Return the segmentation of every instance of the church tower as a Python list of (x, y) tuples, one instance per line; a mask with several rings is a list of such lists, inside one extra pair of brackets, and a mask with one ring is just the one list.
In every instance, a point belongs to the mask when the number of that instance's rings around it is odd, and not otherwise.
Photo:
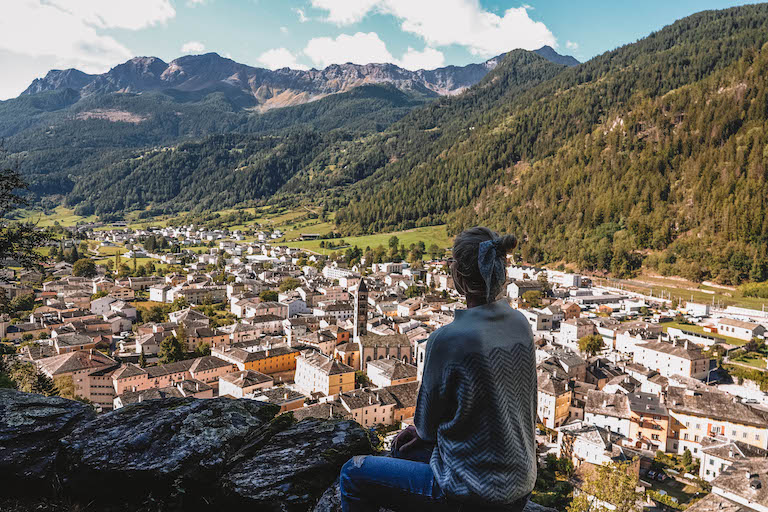
[(355, 293), (354, 316), (354, 325), (353, 338), (355, 342), (359, 341), (360, 337), (367, 334), (367, 321), (368, 299), (368, 290), (363, 277), (361, 277), (360, 282)]

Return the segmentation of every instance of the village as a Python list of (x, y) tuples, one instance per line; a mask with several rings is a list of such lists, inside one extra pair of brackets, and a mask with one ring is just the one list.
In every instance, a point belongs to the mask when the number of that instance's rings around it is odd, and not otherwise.
[[(52, 258), (43, 273), (6, 268), (0, 271), (0, 289), (17, 311), (0, 317), (0, 337), (20, 361), (28, 362), (76, 398), (104, 413), (143, 401), (167, 397), (226, 398), (270, 402), (298, 418), (346, 417), (380, 434), (386, 443), (413, 420), (429, 334), (453, 321), (455, 311), (466, 308), (454, 287), (445, 257), (407, 262), (384, 253), (383, 261), (346, 260), (342, 253), (335, 258), (272, 242), (281, 232), (260, 232), (248, 242), (243, 233), (183, 226), (137, 230), (121, 227), (80, 234), (101, 247), (131, 247), (105, 264), (95, 264), (96, 256), (84, 254), (74, 263)], [(698, 512), (723, 509), (768, 511), (764, 476), (768, 467), (768, 395), (765, 386), (767, 312), (733, 307), (722, 309), (703, 303), (677, 303), (596, 285), (589, 277), (569, 272), (510, 264), (504, 299), (525, 316), (534, 334), (538, 372), (538, 450), (542, 461), (555, 457), (573, 464), (567, 479), (577, 489), (600, 466), (617, 462), (630, 462), (649, 500), (675, 509), (695, 500), (689, 509)], [(138, 257), (154, 259), (161, 267), (120, 276), (120, 268)], [(77, 246), (75, 239), (58, 244), (63, 252)]]

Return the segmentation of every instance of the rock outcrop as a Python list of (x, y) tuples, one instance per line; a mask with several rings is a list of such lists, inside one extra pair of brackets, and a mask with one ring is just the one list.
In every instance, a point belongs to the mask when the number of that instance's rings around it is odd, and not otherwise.
[[(96, 492), (114, 497), (134, 495), (137, 489), (156, 495), (171, 487), (213, 487), (224, 472), (225, 465), (238, 449), (267, 425), (279, 410), (277, 406), (249, 400), (216, 399), (203, 401), (190, 398), (170, 398), (163, 400), (150, 400), (103, 415), (79, 428), (61, 440), (57, 468), (65, 488), (76, 495), (91, 496)], [(121, 482), (117, 488), (110, 482)]]
[[(0, 389), (0, 510), (50, 512), (77, 510), (99, 510), (109, 512), (204, 509), (297, 512), (339, 512), (338, 477), (341, 466), (353, 455), (374, 453), (368, 432), (351, 420), (309, 418), (297, 423), (291, 414), (276, 415), (278, 407), (250, 400), (176, 398), (146, 401), (98, 416), (85, 404), (69, 400)], [(525, 512), (555, 512), (531, 503)]]
[(4, 389), (0, 389), (0, 480), (2, 488), (13, 489), (25, 492), (31, 488), (37, 488), (53, 478), (53, 468), (61, 438), (69, 434), (77, 427), (93, 419), (95, 415), (91, 408), (81, 403), (61, 398), (46, 397)]
[(247, 507), (251, 510), (309, 511), (337, 477), (342, 465), (353, 455), (374, 453), (367, 431), (353, 421), (308, 419), (297, 423), (291, 414), (276, 416), (279, 407), (252, 400), (176, 398), (146, 401), (97, 416), (89, 406), (75, 401), (0, 389), (0, 510), (68, 510), (88, 504), (92, 510), (176, 510), (205, 507), (238, 508)]

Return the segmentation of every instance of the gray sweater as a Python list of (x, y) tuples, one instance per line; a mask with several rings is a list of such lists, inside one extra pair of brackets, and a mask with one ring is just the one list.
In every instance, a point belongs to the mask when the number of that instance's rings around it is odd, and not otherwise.
[(493, 303), (457, 312), (454, 322), (435, 331), (427, 341), (425, 365), (415, 413), (415, 424), (420, 438), (438, 444), (432, 455), (430, 464), (438, 484), (448, 496), (460, 501), (501, 505), (510, 504), (532, 492), (536, 479), (535, 428), (537, 416), (537, 385), (535, 355), (532, 331), (524, 316), (502, 300)]

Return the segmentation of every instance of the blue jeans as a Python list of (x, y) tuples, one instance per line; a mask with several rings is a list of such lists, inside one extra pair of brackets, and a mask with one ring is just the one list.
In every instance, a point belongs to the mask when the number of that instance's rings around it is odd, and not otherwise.
[(378, 512), (380, 506), (396, 510), (453, 510), (457, 511), (461, 510), (458, 504), (451, 506), (435, 480), (430, 465), (426, 463), (389, 457), (373, 456), (355, 456), (342, 467), (340, 478), (341, 507), (343, 512)]
[[(393, 453), (393, 457), (365, 456), (355, 456), (342, 467), (340, 478), (341, 507), (343, 512), (378, 512), (380, 506), (397, 511), (404, 510), (416, 510), (423, 512), (431, 510), (456, 511), (469, 510), (474, 511), (489, 510), (522, 511), (527, 501), (527, 497), (508, 507), (486, 507), (470, 504), (463, 504), (448, 499), (435, 480), (429, 461), (432, 450), (428, 445), (403, 454)], [(396, 457), (408, 457), (409, 460)]]

